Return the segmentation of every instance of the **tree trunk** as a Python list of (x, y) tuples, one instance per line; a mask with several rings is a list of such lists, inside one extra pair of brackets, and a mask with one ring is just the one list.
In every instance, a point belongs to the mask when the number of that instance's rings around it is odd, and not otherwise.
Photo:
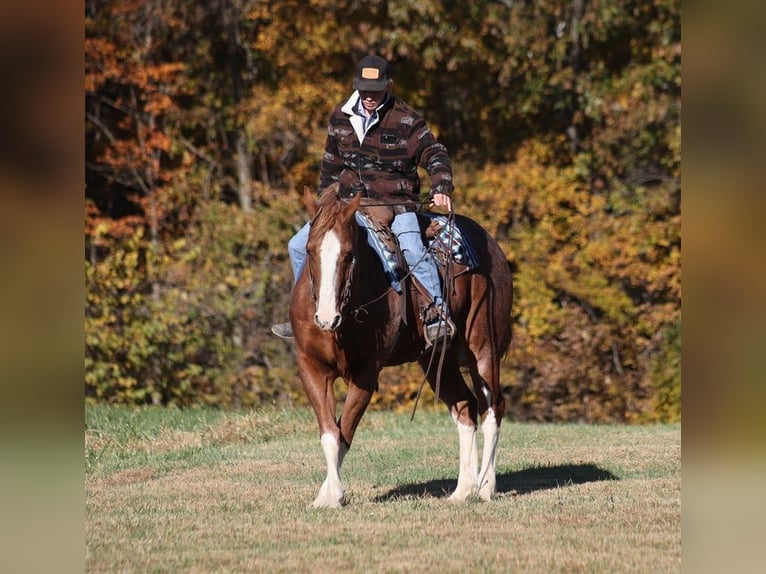
[(252, 180), (250, 168), (251, 162), (251, 154), (246, 144), (246, 138), (244, 133), (241, 129), (237, 135), (236, 143), (238, 190), (239, 203), (244, 212), (248, 213), (252, 212)]

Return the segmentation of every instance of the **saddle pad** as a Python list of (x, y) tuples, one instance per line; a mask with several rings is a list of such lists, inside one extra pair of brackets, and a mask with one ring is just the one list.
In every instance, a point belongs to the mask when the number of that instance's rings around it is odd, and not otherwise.
[[(428, 248), (445, 254), (451, 252), (453, 261), (472, 269), (478, 266), (478, 259), (470, 244), (457, 225), (450, 225), (447, 216), (439, 214), (420, 213), (419, 217), (425, 218), (429, 221), (436, 221), (441, 228), (437, 236), (429, 241)], [(355, 215), (358, 225), (366, 231), (368, 243), (381, 261), (385, 273), (392, 287), (398, 292), (403, 292), (400, 283), (404, 273), (395, 252), (391, 251), (379, 236), (371, 219), (363, 212), (357, 211)]]
[(479, 260), (469, 242), (456, 224), (450, 226), (448, 217), (444, 215), (432, 213), (420, 213), (419, 216), (426, 219), (430, 222), (435, 221), (441, 228), (440, 233), (429, 242), (429, 249), (436, 250), (451, 254), (454, 261), (465, 266), (470, 270), (478, 266)]

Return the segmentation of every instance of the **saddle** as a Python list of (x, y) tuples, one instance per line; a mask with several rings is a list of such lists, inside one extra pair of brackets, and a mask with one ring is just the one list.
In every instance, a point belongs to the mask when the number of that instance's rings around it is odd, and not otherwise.
[[(478, 266), (478, 259), (466, 236), (461, 231), (456, 223), (451, 224), (447, 216), (440, 214), (419, 211), (417, 215), (424, 243), (434, 257), (443, 281), (447, 264), (451, 262), (461, 267), (461, 273)], [(408, 267), (395, 236), (390, 227), (395, 215), (395, 206), (383, 205), (379, 202), (365, 204), (364, 199), (356, 216), (360, 225), (367, 230), (369, 243), (373, 246), (393, 287), (401, 293), (400, 283), (406, 274)]]
[[(416, 278), (412, 277), (412, 283), (415, 287), (415, 292), (408, 296), (408, 290), (403, 290), (401, 284), (408, 271), (408, 266), (401, 250), (397, 239), (390, 226), (394, 218), (396, 206), (387, 205), (363, 201), (356, 213), (357, 223), (367, 231), (368, 242), (373, 248), (382, 264), (391, 285), (400, 295), (401, 315), (406, 323), (408, 303), (419, 310), (419, 316), (424, 324), (430, 324), (440, 316), (444, 317), (444, 310), (434, 305), (429, 294)], [(478, 261), (466, 236), (460, 230), (455, 220), (450, 220), (444, 215), (426, 212), (417, 214), (423, 242), (434, 257), (442, 283), (479, 265)], [(448, 263), (456, 264), (461, 268), (456, 273), (454, 268), (448, 273)], [(431, 339), (431, 345), (438, 335), (426, 333), (426, 339)], [(447, 314), (446, 319), (454, 333), (455, 328)]]

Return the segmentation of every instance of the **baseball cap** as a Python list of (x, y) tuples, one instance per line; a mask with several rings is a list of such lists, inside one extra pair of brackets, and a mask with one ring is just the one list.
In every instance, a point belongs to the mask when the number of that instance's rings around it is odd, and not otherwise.
[(389, 63), (384, 59), (375, 55), (369, 55), (364, 57), (358, 62), (353, 83), (353, 88), (357, 90), (372, 91), (381, 91), (387, 88), (390, 77), (389, 74)]

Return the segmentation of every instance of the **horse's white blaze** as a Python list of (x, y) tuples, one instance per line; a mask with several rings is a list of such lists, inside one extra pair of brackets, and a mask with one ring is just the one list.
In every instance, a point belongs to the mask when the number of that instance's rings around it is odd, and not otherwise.
[(344, 495), (344, 489), (340, 477), (340, 469), (342, 462), (347, 450), (332, 433), (323, 433), (320, 440), (327, 464), (327, 476), (312, 506), (317, 507), (325, 507), (338, 508), (343, 505)]
[(449, 498), (460, 501), (464, 500), (469, 496), (476, 493), (477, 485), (477, 470), (478, 462), (477, 460), (478, 452), (476, 428), (472, 425), (467, 425), (459, 422), (453, 414), (458, 431), (459, 439), (459, 460), (460, 458), (459, 474), (456, 489)]
[(336, 276), (338, 269), (338, 258), (340, 251), (340, 242), (334, 231), (329, 231), (324, 235), (319, 249), (320, 269), (321, 276), (316, 307), (316, 314), (321, 326), (330, 326), (339, 313), (337, 308), (336, 291)]
[(495, 494), (496, 486), (495, 465), (497, 446), (499, 435), (499, 429), (493, 409), (491, 407), (487, 412), (486, 417), (482, 425), (483, 440), (482, 467), (479, 473), (479, 494), (481, 498), (488, 500)]

